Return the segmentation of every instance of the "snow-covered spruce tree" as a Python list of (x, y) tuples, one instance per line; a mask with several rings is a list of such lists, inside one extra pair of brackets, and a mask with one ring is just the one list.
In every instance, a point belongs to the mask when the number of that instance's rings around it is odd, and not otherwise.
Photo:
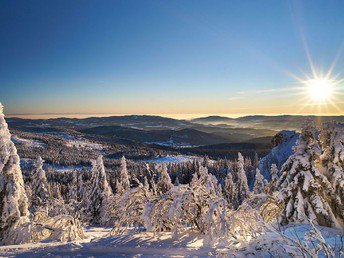
[(118, 180), (116, 178), (116, 192), (120, 194), (122, 194), (130, 189), (130, 182), (127, 169), (127, 165), (126, 158), (123, 156), (121, 159), (120, 172)]
[(159, 168), (160, 173), (159, 178), (157, 185), (157, 188), (158, 194), (163, 194), (165, 193), (173, 187), (173, 185), (171, 181), (170, 177), (168, 173), (166, 164), (162, 164)]
[[(22, 224), (28, 221), (28, 217), (29, 213), (28, 208), (28, 200), (25, 191), (24, 183), (20, 167), (20, 160), (15, 146), (11, 139), (11, 135), (4, 117), (2, 104), (0, 102), (0, 243), (4, 241), (9, 232), (17, 228)], [(18, 241), (13, 238), (13, 242)]]
[(276, 164), (272, 164), (270, 169), (271, 179), (267, 186), (267, 190), (266, 188), (267, 194), (273, 195), (272, 194), (276, 191), (277, 191), (278, 174), (279, 172)]
[(237, 172), (237, 183), (236, 181), (237, 194), (236, 198), (237, 202), (234, 206), (236, 208), (248, 197), (250, 193), (249, 186), (248, 186), (246, 174), (244, 168), (244, 161), (243, 157), (239, 151), (238, 155), (237, 168), (236, 166)]
[(255, 181), (253, 190), (254, 194), (260, 194), (264, 192), (265, 188), (264, 182), (264, 178), (260, 173), (259, 169), (257, 168), (256, 170)]
[(34, 170), (32, 171), (31, 178), (31, 183), (32, 197), (31, 201), (32, 207), (32, 212), (39, 208), (45, 208), (49, 205), (50, 201), (50, 195), (49, 186), (47, 181), (46, 174), (43, 168), (43, 162), (44, 162), (40, 156), (39, 156), (34, 164)]
[(229, 172), (226, 177), (223, 190), (225, 199), (226, 199), (229, 206), (227, 207), (233, 208), (233, 204), (237, 203), (236, 196), (237, 188), (236, 190), (236, 185), (234, 184), (232, 174)]
[(105, 225), (107, 224), (108, 219), (106, 216), (107, 212), (106, 210), (109, 203), (111, 204), (112, 192), (107, 180), (104, 166), (102, 156), (99, 156), (96, 160), (92, 160), (92, 176), (90, 180), (91, 186), (90, 184), (90, 189), (89, 196), (90, 198), (88, 206), (88, 210), (91, 214), (92, 217), (91, 222), (96, 224)]
[(299, 138), (294, 149), (295, 153), (291, 156), (282, 167), (282, 174), (278, 184), (280, 191), (276, 199), (284, 204), (285, 208), (280, 216), (279, 220), (282, 225), (288, 224), (290, 222), (298, 222), (307, 223), (308, 219), (317, 224), (330, 227), (337, 227), (339, 226), (331, 208), (331, 201), (333, 197), (333, 189), (330, 183), (324, 175), (319, 172), (315, 164), (315, 160), (320, 156), (320, 148), (315, 137), (316, 129), (313, 123), (307, 121), (303, 127)]
[(319, 137), (323, 151), (323, 153), (320, 157), (320, 163), (321, 171), (327, 174), (334, 189), (335, 193), (334, 208), (334, 212), (344, 221), (344, 124), (334, 123), (327, 123), (323, 125), (323, 126)]
[(67, 199), (68, 205), (67, 204), (68, 213), (74, 217), (75, 218), (79, 218), (80, 216), (80, 205), (78, 195), (78, 175), (76, 170), (75, 169), (72, 173), (72, 178), (71, 182), (68, 185)]

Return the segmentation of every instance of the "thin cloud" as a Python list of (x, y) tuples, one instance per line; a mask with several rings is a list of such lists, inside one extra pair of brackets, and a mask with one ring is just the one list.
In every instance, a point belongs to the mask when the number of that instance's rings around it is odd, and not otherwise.
[(247, 97), (247, 95), (257, 95), (273, 93), (278, 92), (286, 92), (290, 91), (291, 92), (297, 90), (297, 88), (293, 87), (287, 87), (283, 88), (276, 88), (264, 89), (252, 90), (240, 91), (236, 92), (234, 96), (229, 97), (229, 100), (234, 100), (243, 99)]

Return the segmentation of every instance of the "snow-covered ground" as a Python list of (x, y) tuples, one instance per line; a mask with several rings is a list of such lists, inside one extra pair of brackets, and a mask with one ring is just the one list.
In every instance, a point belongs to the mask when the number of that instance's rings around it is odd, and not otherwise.
[(294, 131), (281, 131), (280, 133), (283, 137), (280, 144), (279, 145), (274, 147), (269, 154), (262, 158), (259, 162), (259, 169), (261, 173), (266, 179), (270, 180), (271, 178), (270, 171), (272, 163), (278, 166), (276, 167), (280, 170), (285, 161), (295, 152), (291, 149), (296, 145), (296, 141), (297, 141), (299, 137), (299, 134)]
[[(172, 234), (168, 232), (155, 235), (149, 232), (145, 232), (113, 236), (108, 235), (110, 228), (94, 227), (89, 227), (85, 229), (86, 239), (70, 243), (49, 242), (4, 246), (0, 246), (0, 257), (254, 257), (271, 257), (269, 251), (263, 250), (268, 246), (273, 244), (275, 249), (280, 247), (288, 252), (299, 251), (294, 247), (286, 244), (275, 242), (278, 237), (275, 233), (268, 233), (247, 244), (239, 246), (230, 243), (216, 247), (206, 246), (203, 235), (194, 233), (182, 235), (174, 239)], [(340, 238), (340, 232), (333, 229), (321, 227), (320, 229), (326, 242), (339, 249), (343, 243)], [(285, 235), (297, 241), (299, 240), (304, 241), (304, 234), (310, 230), (310, 226), (306, 225), (296, 225), (285, 230)], [(281, 252), (278, 257), (290, 257), (286, 252)], [(323, 258), (323, 253), (318, 256)]]
[(42, 142), (37, 140), (29, 139), (22, 138), (18, 136), (12, 136), (11, 139), (14, 143), (17, 143), (26, 145), (28, 147), (34, 148), (38, 148), (38, 147), (42, 148), (46, 145)]
[[(61, 172), (68, 172), (76, 170), (81, 170), (84, 168), (90, 169), (92, 167), (88, 166), (84, 166), (80, 165), (76, 166), (63, 166), (55, 164), (49, 164), (45, 163), (43, 166), (44, 169), (52, 168), (53, 170)], [(20, 162), (21, 167), (32, 167), (36, 159), (22, 158), (21, 157)]]
[(195, 160), (202, 160), (202, 158), (196, 156), (178, 155), (167, 155), (167, 156), (150, 159), (144, 160), (146, 162), (163, 163), (178, 163), (191, 162)]
[(84, 139), (79, 139), (74, 137), (70, 135), (64, 134), (60, 134), (59, 137), (66, 140), (66, 146), (70, 147), (83, 148), (95, 150), (99, 151), (103, 150), (103, 146), (100, 144), (91, 142)]

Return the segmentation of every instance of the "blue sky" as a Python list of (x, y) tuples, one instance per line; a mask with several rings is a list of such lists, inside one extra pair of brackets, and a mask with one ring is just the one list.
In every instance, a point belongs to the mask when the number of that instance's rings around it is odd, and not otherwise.
[[(296, 80), (290, 74), (303, 77), (303, 73), (310, 74), (310, 68), (305, 49), (309, 52), (318, 71), (327, 71), (338, 54), (344, 39), (344, 1), (338, 1), (150, 1), (12, 1), (0, 1), (0, 100), (5, 106), (7, 114), (40, 113), (96, 113), (177, 114), (188, 113), (211, 114), (247, 114), (318, 113), (318, 109), (302, 106), (302, 96), (284, 89), (295, 86)], [(336, 109), (331, 107), (321, 110), (322, 113), (339, 113), (343, 108), (343, 98), (337, 97), (335, 101)], [(343, 55), (339, 55), (333, 74), (342, 73), (344, 66)]]

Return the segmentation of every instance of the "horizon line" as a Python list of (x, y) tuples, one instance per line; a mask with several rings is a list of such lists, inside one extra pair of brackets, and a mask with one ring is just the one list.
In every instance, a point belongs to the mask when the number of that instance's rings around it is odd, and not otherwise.
[(203, 118), (215, 116), (235, 119), (236, 118), (246, 117), (253, 116), (264, 116), (268, 117), (287, 116), (303, 116), (326, 117), (340, 117), (344, 115), (336, 114), (314, 114), (306, 113), (302, 114), (298, 113), (292, 113), (288, 114), (284, 113), (276, 114), (234, 114), (219, 113), (215, 114), (189, 113), (167, 113), (159, 114), (149, 113), (145, 114), (135, 113), (83, 113), (78, 113), (18, 113), (8, 114), (4, 115), (9, 118), (35, 119), (34, 117), (38, 117), (36, 119), (49, 119), (68, 118), (73, 119), (71, 118), (79, 119), (97, 117), (108, 117), (131, 116), (157, 116), (178, 119), (189, 120), (187, 119)]

